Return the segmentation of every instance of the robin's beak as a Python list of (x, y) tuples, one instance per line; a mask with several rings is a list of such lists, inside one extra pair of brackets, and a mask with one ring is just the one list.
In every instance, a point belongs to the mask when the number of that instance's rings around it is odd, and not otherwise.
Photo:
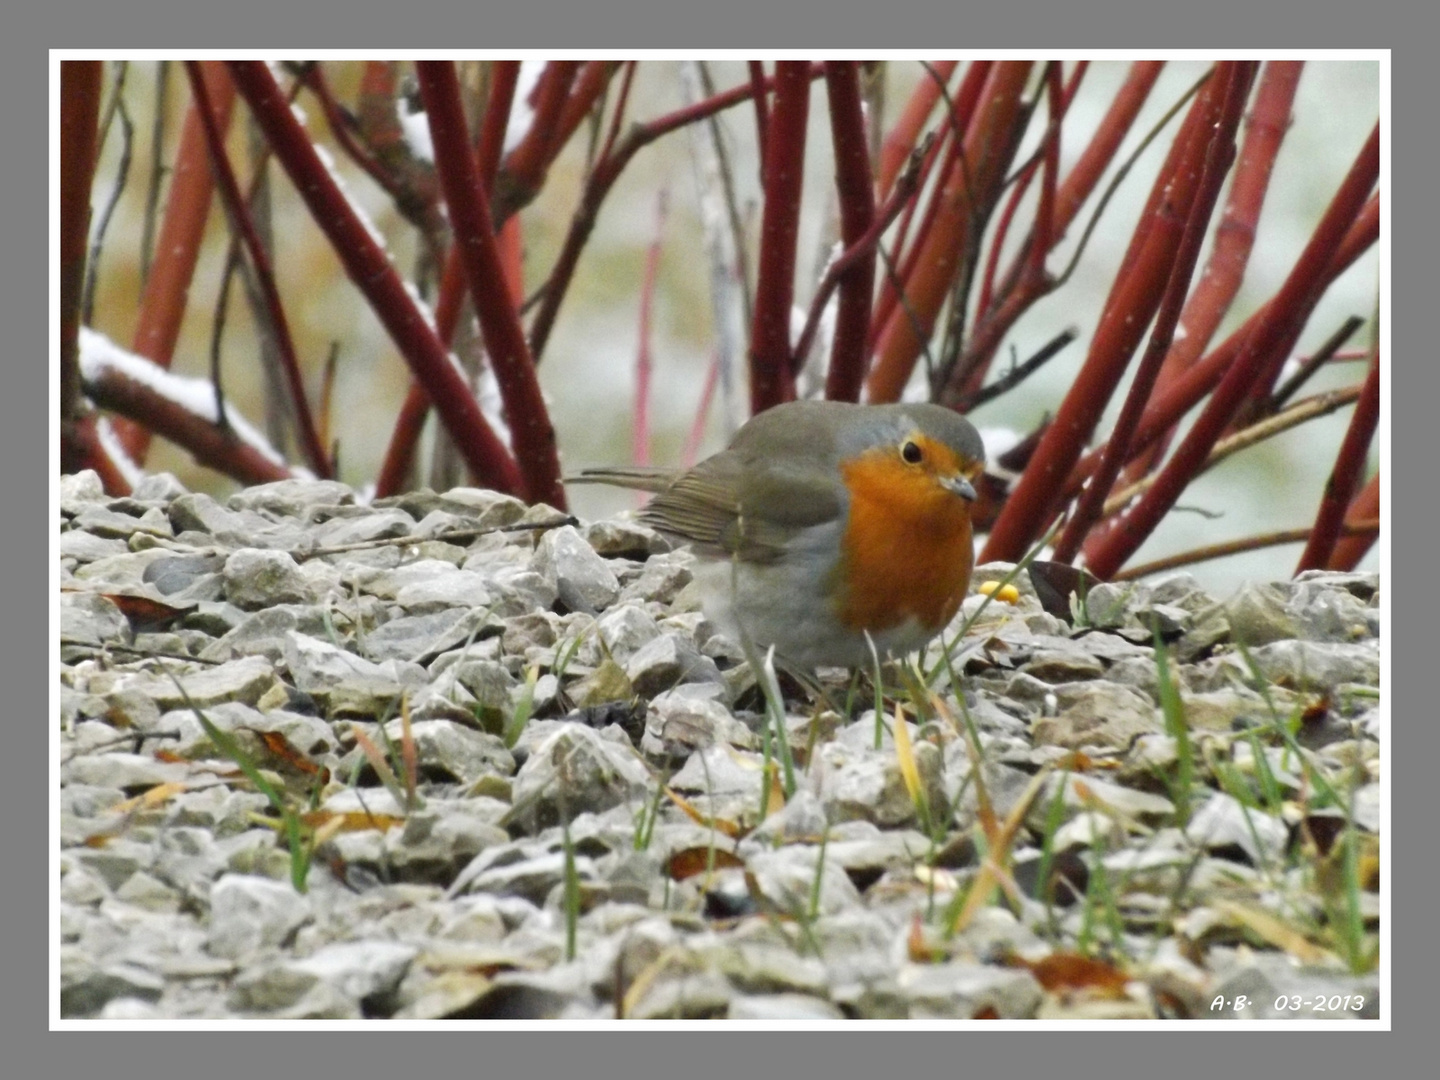
[(957, 475), (940, 479), (940, 484), (948, 490), (969, 502), (976, 501), (977, 493), (969, 480), (962, 475)]

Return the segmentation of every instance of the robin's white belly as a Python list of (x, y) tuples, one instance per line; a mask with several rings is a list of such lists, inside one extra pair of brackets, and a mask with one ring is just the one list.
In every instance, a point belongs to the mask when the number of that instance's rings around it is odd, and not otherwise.
[[(720, 632), (743, 645), (747, 638), (763, 654), (772, 644), (779, 655), (796, 667), (807, 669), (825, 666), (870, 668), (874, 660), (864, 630), (847, 628), (838, 619), (836, 598), (830, 594), (829, 576), (838, 542), (833, 528), (813, 529), (794, 541), (786, 558), (770, 564), (698, 559), (694, 571), (706, 616)], [(900, 625), (869, 633), (881, 661), (917, 650), (935, 636), (912, 618)]]

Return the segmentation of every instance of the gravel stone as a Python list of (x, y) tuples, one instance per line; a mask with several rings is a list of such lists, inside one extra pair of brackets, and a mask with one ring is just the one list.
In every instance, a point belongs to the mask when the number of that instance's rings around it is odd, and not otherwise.
[(594, 614), (606, 608), (617, 599), (620, 587), (614, 573), (607, 564), (573, 527), (567, 526), (545, 532), (541, 538), (530, 567), (544, 579), (554, 581), (559, 601), (571, 610)]
[[(93, 472), (60, 479), (61, 648), (59, 894), (61, 1015), (114, 1020), (364, 1018), (612, 1019), (615, 1015), (757, 1020), (946, 1018), (1151, 1019), (1160, 1000), (1178, 1015), (1208, 1016), (1215, 995), (1349, 994), (1378, 1016), (1375, 978), (1304, 967), (1246, 920), (1280, 909), (1320, 925), (1333, 899), (1334, 836), (1355, 821), (1365, 875), (1356, 901), (1368, 944), (1385, 917), (1371, 855), (1379, 852), (1387, 722), (1378, 687), (1382, 598), (1379, 574), (1310, 573), (1215, 600), (1189, 575), (1092, 587), (1073, 625), (1042, 609), (1028, 574), (1013, 605), (968, 597), (951, 632), (960, 637), (931, 709), (886, 674), (886, 711), (877, 729), (869, 683), (822, 670), (818, 688), (782, 675), (793, 788), (748, 662), (701, 612), (691, 553), (630, 520), (551, 527), (563, 514), (475, 488), (412, 492), (368, 505), (340, 483), (296, 480), (244, 490), (223, 505), (164, 476), (140, 479), (132, 497), (110, 499)], [(1102, 868), (1124, 926), (1108, 945), (1130, 982), (1120, 998), (1045, 988), (1022, 966), (1075, 950), (1093, 927), (1082, 899)], [(978, 910), (948, 939), (939, 921), (978, 879), (980, 779), (996, 820), (1024, 816), (999, 856), (1022, 893)], [(170, 679), (173, 670), (213, 725), (227, 732), (316, 836), (304, 894), (294, 890), (287, 834), (266, 824), (277, 811), (209, 737)], [(1163, 635), (1190, 732), (1190, 812), (1184, 822), (1172, 800), (1184, 749), (1162, 722), (1153, 628)], [(403, 742), (402, 694), (418, 758), (413, 798), (384, 786), (356, 741)], [(1237, 778), (1255, 784), (1262, 759), (1284, 805), (1277, 815), (1242, 806), (1229, 793)], [(921, 822), (893, 738), (898, 705), (930, 811)], [(566, 849), (580, 879), (574, 959), (566, 959)], [(1321, 777), (1351, 798), (1347, 812), (1306, 802)], [(1274, 723), (1298, 715), (1304, 768)], [(976, 582), (999, 580), (1008, 563), (977, 569)], [(922, 662), (943, 672), (938, 642)]]
[(713, 659), (700, 654), (692, 642), (676, 634), (665, 633), (651, 640), (632, 655), (625, 666), (625, 672), (636, 693), (646, 697), (653, 696), (682, 683), (723, 683), (723, 678)]
[(605, 738), (592, 729), (567, 722), (534, 747), (512, 783), (514, 808), (507, 822), (525, 826), (531, 832), (559, 823), (564, 817), (600, 811), (632, 801), (644, 800), (650, 793), (653, 782), (648, 769), (632, 749)]
[(243, 549), (233, 553), (225, 562), (224, 571), (225, 596), (230, 602), (243, 609), (250, 610), (279, 603), (303, 604), (318, 601), (300, 567), (287, 552), (252, 549)]
[(1137, 736), (1163, 731), (1163, 725), (1156, 707), (1150, 699), (1128, 686), (1101, 680), (1087, 683), (1068, 683), (1053, 688), (1060, 712), (1057, 716), (1041, 718), (1034, 723), (1033, 734), (1036, 744), (1061, 746), (1072, 749), (1087, 746), (1123, 749)]
[(289, 884), (251, 875), (227, 874), (217, 880), (210, 892), (210, 913), (207, 948), (215, 956), (238, 959), (261, 948), (278, 946), (311, 917), (310, 904), (306, 897), (297, 894)]

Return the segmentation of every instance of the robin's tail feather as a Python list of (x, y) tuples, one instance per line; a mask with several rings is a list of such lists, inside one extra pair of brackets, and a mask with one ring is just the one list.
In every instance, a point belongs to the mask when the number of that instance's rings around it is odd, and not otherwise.
[(629, 466), (586, 468), (577, 476), (565, 477), (565, 483), (597, 483), (657, 493), (666, 491), (679, 475), (676, 469), (663, 467)]

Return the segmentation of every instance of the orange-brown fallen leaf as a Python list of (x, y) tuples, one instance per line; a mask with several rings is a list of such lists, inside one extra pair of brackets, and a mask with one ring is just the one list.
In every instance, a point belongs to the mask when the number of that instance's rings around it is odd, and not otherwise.
[(380, 813), (370, 813), (363, 811), (347, 811), (341, 812), (318, 810), (299, 815), (301, 822), (317, 831), (326, 828), (348, 832), (375, 829), (385, 831), (404, 824), (405, 818), (399, 816)]
[(144, 623), (163, 623), (184, 615), (191, 609), (172, 606), (148, 597), (128, 594), (102, 593), (101, 595), (115, 604), (128, 619)]
[(146, 809), (153, 809), (162, 805), (173, 797), (190, 789), (190, 785), (182, 782), (168, 782), (155, 785), (139, 795), (116, 804), (110, 808), (113, 813), (124, 814)]
[(1108, 963), (1075, 952), (1054, 952), (1038, 961), (1029, 962), (1017, 958), (1018, 964), (1028, 969), (1045, 990), (1059, 994), (1084, 990), (1095, 996), (1117, 1000), (1125, 997), (1125, 986), (1130, 980), (1128, 974)]
[(667, 787), (664, 793), (680, 810), (698, 824), (712, 828), (733, 839), (738, 839), (744, 836), (749, 830), (737, 823), (722, 819), (713, 819), (704, 814), (688, 801)]
[(717, 869), (736, 868), (745, 866), (744, 860), (729, 851), (708, 846), (695, 846), (678, 851), (671, 855), (666, 864), (666, 871), (671, 880), (680, 881), (704, 872), (709, 868)]

